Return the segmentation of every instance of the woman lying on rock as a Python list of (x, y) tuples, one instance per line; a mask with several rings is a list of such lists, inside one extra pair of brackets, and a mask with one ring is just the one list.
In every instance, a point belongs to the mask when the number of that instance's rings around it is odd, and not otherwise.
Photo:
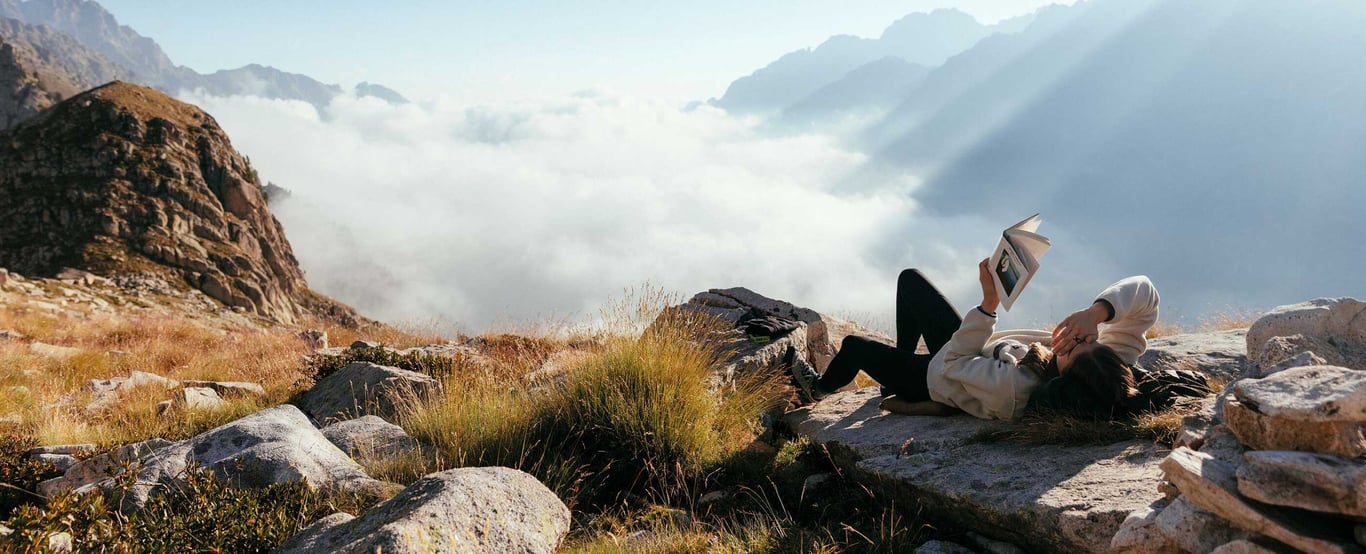
[[(1088, 417), (1112, 418), (1131, 414), (1126, 402), (1135, 394), (1132, 365), (1146, 348), (1145, 332), (1157, 322), (1159, 296), (1146, 276), (1128, 277), (1104, 289), (1091, 305), (1066, 317), (1053, 331), (1021, 330), (994, 332), (999, 301), (985, 259), (978, 265), (983, 301), (961, 318), (945, 297), (918, 270), (905, 270), (898, 278), (896, 317), (899, 348), (857, 336), (847, 336), (823, 376), (790, 350), (794, 379), (809, 399), (817, 400), (850, 383), (861, 369), (897, 397), (884, 400), (884, 407), (917, 413), (950, 413), (956, 408), (979, 418), (1008, 420), (1020, 418), (1027, 406), (1058, 410)], [(913, 352), (922, 336), (930, 354)]]

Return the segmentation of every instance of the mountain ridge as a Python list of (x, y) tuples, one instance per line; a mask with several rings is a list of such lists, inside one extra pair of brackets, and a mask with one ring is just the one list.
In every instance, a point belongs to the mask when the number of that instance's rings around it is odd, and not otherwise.
[[(323, 83), (303, 74), (287, 72), (258, 64), (201, 74), (188, 67), (176, 65), (152, 38), (141, 35), (131, 27), (120, 24), (115, 16), (94, 0), (0, 0), (0, 16), (49, 27), (74, 39), (128, 71), (125, 78), (175, 94), (188, 90), (201, 90), (211, 95), (226, 96), (259, 94), (268, 98), (306, 101), (320, 110), (326, 108), (332, 98), (345, 93), (339, 85)], [(389, 89), (366, 83), (367, 87), (358, 86), (352, 91), (359, 96), (375, 96), (393, 104), (407, 103), (406, 98)]]

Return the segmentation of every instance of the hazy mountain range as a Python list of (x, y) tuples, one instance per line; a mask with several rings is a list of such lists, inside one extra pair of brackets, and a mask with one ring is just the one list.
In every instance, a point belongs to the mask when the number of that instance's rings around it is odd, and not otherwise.
[[(1366, 261), (1357, 256), (1366, 237), (1366, 155), (1366, 72), (1359, 66), (1366, 53), (1366, 4), (1355, 0), (1323, 0), (1299, 3), (1258, 0), (1087, 0), (1070, 7), (1054, 6), (1041, 10), (1020, 30), (992, 33), (935, 12), (922, 21), (942, 26), (936, 40), (973, 43), (933, 67), (918, 68), (908, 57), (851, 68), (814, 86), (874, 114), (848, 145), (871, 155), (882, 169), (854, 176), (842, 185), (850, 191), (876, 191), (887, 171), (912, 173), (925, 181), (912, 193), (930, 216), (985, 215), (1006, 225), (1037, 211), (1087, 244), (1059, 247), (1092, 249), (1123, 271), (1151, 274), (1186, 305), (1258, 305), (1301, 300), (1310, 295), (1366, 294)], [(732, 90), (751, 91), (735, 111), (765, 104), (773, 120), (784, 120), (800, 109), (806, 122), (821, 122), (851, 108), (836, 101), (794, 101), (790, 90), (761, 96), (751, 82), (799, 58), (794, 53), (737, 82), (716, 105), (727, 107)], [(813, 57), (836, 38), (803, 56)], [(1083, 266), (1053, 269), (1085, 272)]]
[[(118, 22), (115, 17), (96, 2), (88, 0), (0, 0), (0, 17), (46, 27), (68, 36), (122, 70), (126, 78), (174, 94), (184, 90), (201, 90), (212, 95), (247, 95), (278, 99), (303, 100), (321, 109), (344, 90), (339, 86), (320, 82), (306, 75), (285, 72), (271, 67), (254, 64), (204, 75), (174, 63), (155, 41)], [(392, 103), (406, 103), (402, 95), (380, 85), (364, 83), (353, 91), (359, 96), (374, 96)]]

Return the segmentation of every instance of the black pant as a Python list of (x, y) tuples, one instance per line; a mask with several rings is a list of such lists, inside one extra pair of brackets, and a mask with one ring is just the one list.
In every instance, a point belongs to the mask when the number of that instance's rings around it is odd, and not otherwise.
[[(946, 344), (961, 325), (961, 317), (944, 295), (917, 270), (908, 268), (898, 278), (896, 307), (897, 347), (889, 346), (864, 337), (850, 335), (844, 339), (840, 349), (816, 384), (819, 389), (829, 392), (850, 384), (860, 369), (901, 398), (912, 401), (930, 400), (927, 381), (928, 364), (933, 356)], [(916, 354), (915, 349), (923, 336), (930, 354)]]

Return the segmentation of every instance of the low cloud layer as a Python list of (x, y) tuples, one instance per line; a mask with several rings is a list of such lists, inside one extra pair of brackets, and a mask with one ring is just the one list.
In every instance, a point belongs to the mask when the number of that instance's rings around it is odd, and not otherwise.
[[(312, 287), (390, 322), (438, 320), (467, 332), (538, 321), (592, 318), (600, 307), (628, 287), (647, 284), (684, 295), (715, 287), (739, 286), (890, 329), (896, 272), (903, 267), (925, 267), (963, 307), (975, 303), (975, 260), (991, 248), (1002, 224), (973, 218), (927, 219), (917, 215), (912, 176), (891, 176), (857, 195), (835, 190), (834, 184), (863, 168), (865, 158), (821, 136), (763, 137), (750, 124), (706, 107), (692, 111), (603, 94), (588, 93), (532, 105), (476, 106), (440, 101), (394, 107), (372, 99), (338, 98), (322, 118), (309, 104), (253, 98), (181, 95), (212, 113), (266, 179), (294, 193), (274, 206)], [(1039, 322), (1066, 313), (1072, 306), (1059, 297), (1072, 286), (1099, 287), (1108, 276), (1096, 271), (1097, 278), (1039, 280), (1025, 306)], [(1078, 252), (1079, 267), (1097, 266)]]

